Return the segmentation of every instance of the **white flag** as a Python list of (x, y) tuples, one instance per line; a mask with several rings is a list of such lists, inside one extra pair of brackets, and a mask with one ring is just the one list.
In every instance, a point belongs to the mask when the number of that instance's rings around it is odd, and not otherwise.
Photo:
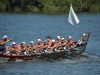
[(68, 18), (68, 22), (72, 24), (72, 25), (76, 25), (78, 28), (78, 25), (77, 25), (80, 21), (76, 14), (75, 13), (72, 7), (72, 3), (70, 6), (69, 17)]

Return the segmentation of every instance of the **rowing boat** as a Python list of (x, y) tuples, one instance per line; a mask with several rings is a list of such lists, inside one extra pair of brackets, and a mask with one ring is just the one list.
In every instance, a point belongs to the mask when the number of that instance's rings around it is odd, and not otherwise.
[(85, 51), (88, 41), (90, 34), (89, 32), (89, 35), (86, 40), (86, 43), (82, 45), (81, 44), (78, 48), (80, 49), (78, 50), (73, 49), (69, 50), (64, 50), (60, 52), (44, 53), (42, 54), (36, 54), (28, 56), (23, 56), (25, 55), (21, 56), (16, 56), (6, 55), (0, 54), (0, 60), (12, 61), (21, 60), (31, 60), (36, 57), (41, 58), (57, 58), (61, 57), (68, 56), (81, 55), (84, 51), (85, 53)]

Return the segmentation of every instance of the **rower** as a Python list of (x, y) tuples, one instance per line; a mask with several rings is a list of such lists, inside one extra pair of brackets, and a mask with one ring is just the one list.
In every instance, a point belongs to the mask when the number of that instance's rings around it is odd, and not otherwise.
[(28, 46), (25, 42), (22, 42), (21, 45), (21, 52), (22, 52), (24, 56), (28, 56), (29, 55)]
[(68, 36), (68, 41), (66, 45), (67, 49), (70, 50), (71, 48), (71, 44), (72, 46), (73, 41), (71, 36)]
[(33, 41), (30, 42), (31, 46), (28, 48), (31, 50), (35, 50), (36, 46), (35, 46)]
[(43, 44), (40, 38), (39, 40), (38, 38), (37, 42), (38, 42), (36, 46), (36, 48), (34, 52), (36, 54), (40, 54), (44, 53), (42, 50)]
[(4, 53), (5, 51), (5, 44), (5, 43), (7, 43), (2, 40), (0, 40), (0, 53)]
[(73, 42), (71, 46), (71, 47), (70, 51), (71, 49), (75, 50), (79, 50), (79, 47), (77, 46), (77, 42)]
[(65, 41), (63, 37), (61, 40), (61, 48), (62, 50), (66, 50), (66, 45), (67, 41), (66, 40)]
[(56, 52), (56, 49), (57, 45), (54, 39), (53, 38), (51, 46), (48, 48), (48, 50), (50, 53), (55, 52)]
[(57, 36), (56, 43), (58, 45), (62, 44), (61, 43), (61, 41), (60, 36)]
[(51, 37), (49, 36), (48, 36), (46, 38), (47, 42), (46, 40), (48, 47), (50, 47), (52, 43)]
[(37, 47), (40, 47), (40, 49), (43, 45), (42, 41), (40, 40), (42, 39), (38, 39), (37, 43)]
[(68, 36), (68, 43), (69, 45), (73, 43), (72, 37), (70, 36)]
[(11, 52), (11, 48), (9, 46), (5, 46), (5, 51), (4, 55), (10, 56)]
[(48, 48), (47, 41), (48, 40), (45, 40), (42, 47), (42, 50), (45, 54), (47, 51), (47, 46)]
[(30, 42), (31, 46), (29, 46), (29, 51), (32, 53), (30, 54), (34, 54), (34, 52), (36, 48), (36, 46), (35, 46), (33, 41)]
[(81, 37), (78, 41), (77, 44), (78, 46), (83, 45), (87, 42), (85, 39), (85, 38), (89, 36), (90, 32), (90, 30), (87, 34), (83, 33)]

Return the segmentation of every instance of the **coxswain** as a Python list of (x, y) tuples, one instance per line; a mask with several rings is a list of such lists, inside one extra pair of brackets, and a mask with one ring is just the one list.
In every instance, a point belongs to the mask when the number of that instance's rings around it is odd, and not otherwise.
[(7, 43), (2, 40), (0, 40), (0, 54), (5, 52), (5, 44), (5, 43)]
[(13, 39), (8, 39), (6, 35), (2, 37), (4, 38), (0, 40), (0, 53), (4, 53), (6, 48), (4, 47), (6, 47), (5, 44)]

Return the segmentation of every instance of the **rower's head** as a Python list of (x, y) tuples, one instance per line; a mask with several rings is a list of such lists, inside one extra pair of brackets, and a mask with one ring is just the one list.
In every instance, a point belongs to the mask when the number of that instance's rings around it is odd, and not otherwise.
[(53, 44), (55, 44), (55, 40), (53, 38), (52, 43)]
[(22, 44), (26, 44), (26, 42), (22, 42)]
[(71, 40), (73, 38), (70, 36), (68, 36), (68, 40)]
[(46, 39), (51, 39), (51, 37), (49, 36), (47, 36)]
[(51, 37), (49, 36), (46, 37), (47, 42), (50, 42), (51, 41)]
[(61, 40), (64, 40), (64, 38), (61, 38)]
[(47, 45), (47, 40), (45, 40), (44, 43), (44, 45)]
[(36, 40), (38, 41), (38, 44), (41, 44), (42, 43), (41, 39)]
[(26, 42), (22, 42), (21, 44), (22, 46), (26, 46)]
[(3, 39), (7, 39), (7, 35), (5, 35), (4, 34)]
[(57, 40), (60, 40), (60, 36), (57, 36)]
[(30, 44), (33, 45), (34, 45), (34, 41), (31, 41)]
[(62, 42), (64, 42), (64, 38), (61, 38)]
[(85, 34), (84, 32), (82, 35), (83, 37), (87, 35)]
[(13, 48), (16, 44), (15, 42), (12, 42), (11, 46), (12, 45)]

